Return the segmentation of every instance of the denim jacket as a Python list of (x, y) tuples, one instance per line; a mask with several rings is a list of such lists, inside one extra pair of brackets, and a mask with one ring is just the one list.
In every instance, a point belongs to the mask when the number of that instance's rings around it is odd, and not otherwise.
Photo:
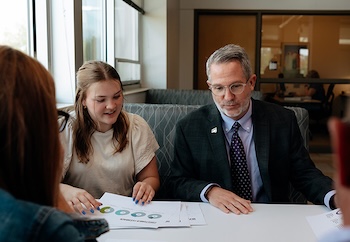
[[(93, 226), (98, 226), (99, 230), (93, 229), (95, 232), (94, 237), (89, 230), (90, 223), (86, 220), (74, 219), (70, 216), (52, 207), (44, 206), (29, 202), (23, 201), (16, 199), (6, 191), (0, 189), (0, 242), (7, 241), (5, 242), (34, 241), (38, 242), (42, 241), (49, 242), (63, 241), (67, 242), (72, 241), (84, 241), (87, 239), (95, 238), (108, 230), (108, 225), (106, 221), (101, 220), (93, 221)], [(87, 236), (86, 232), (90, 234)]]

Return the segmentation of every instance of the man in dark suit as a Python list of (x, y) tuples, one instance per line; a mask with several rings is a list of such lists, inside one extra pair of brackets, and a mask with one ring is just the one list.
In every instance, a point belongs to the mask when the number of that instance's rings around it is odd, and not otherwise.
[[(174, 198), (183, 200), (208, 202), (227, 213), (232, 212), (236, 214), (253, 212), (251, 202), (276, 203), (289, 203), (290, 183), (310, 201), (316, 204), (324, 204), (330, 207), (334, 207), (334, 192), (331, 179), (323, 175), (321, 171), (316, 168), (303, 144), (303, 140), (293, 111), (274, 104), (252, 99), (251, 94), (256, 82), (256, 75), (252, 73), (248, 57), (244, 49), (236, 45), (227, 45), (214, 52), (207, 61), (208, 86), (211, 91), (215, 104), (205, 106), (189, 114), (177, 124), (174, 147), (175, 151), (169, 182)], [(248, 169), (250, 198), (244, 198), (238, 193), (237, 186), (232, 184), (243, 171), (237, 175), (231, 175), (231, 166), (238, 160), (233, 156), (236, 151), (231, 145), (231, 140), (234, 132), (231, 128), (235, 122), (239, 123), (238, 135), (243, 142), (245, 157), (238, 161), (246, 160)]]

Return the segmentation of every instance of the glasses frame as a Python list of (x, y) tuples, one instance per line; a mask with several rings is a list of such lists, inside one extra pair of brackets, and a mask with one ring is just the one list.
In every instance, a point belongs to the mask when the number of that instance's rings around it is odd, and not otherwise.
[(59, 132), (61, 133), (66, 127), (68, 120), (70, 116), (68, 113), (62, 110), (57, 110), (58, 118), (59, 120), (62, 117), (64, 117), (64, 119), (59, 125)]
[[(223, 87), (224, 89), (224, 94), (220, 95), (215, 94), (212, 90), (212, 87), (213, 85), (209, 83), (209, 90), (216, 96), (224, 96), (226, 92), (227, 87), (230, 90), (231, 94), (235, 95), (239, 95), (243, 93), (244, 89), (248, 83), (248, 82), (250, 79), (249, 77), (245, 83), (233, 83), (229, 85), (224, 86), (220, 86)], [(231, 87), (234, 85), (236, 85), (239, 84), (243, 86), (243, 88), (241, 92), (239, 93), (234, 93), (231, 91)], [(219, 86), (221, 85), (217, 85)]]

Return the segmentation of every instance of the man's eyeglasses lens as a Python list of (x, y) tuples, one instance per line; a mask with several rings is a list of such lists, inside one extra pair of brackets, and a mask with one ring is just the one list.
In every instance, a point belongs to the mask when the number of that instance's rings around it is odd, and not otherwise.
[(226, 88), (228, 87), (231, 93), (236, 95), (240, 94), (244, 91), (244, 87), (248, 84), (244, 83), (234, 83), (229, 86), (224, 86), (213, 85), (209, 87), (213, 94), (219, 96), (224, 96), (226, 91)]
[(58, 114), (59, 130), (59, 132), (62, 132), (65, 128), (67, 124), (68, 118), (69, 120), (69, 115), (68, 113), (61, 110), (57, 110)]

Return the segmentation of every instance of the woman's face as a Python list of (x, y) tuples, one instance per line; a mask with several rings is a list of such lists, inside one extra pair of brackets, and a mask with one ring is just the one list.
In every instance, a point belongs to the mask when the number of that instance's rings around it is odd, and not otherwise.
[(123, 103), (123, 95), (120, 83), (116, 80), (105, 80), (97, 82), (91, 85), (88, 89), (86, 93), (86, 98), (83, 102), (83, 106), (86, 107), (90, 116), (97, 125), (97, 130), (101, 132), (105, 132), (111, 129), (113, 124), (115, 123), (122, 109)]

